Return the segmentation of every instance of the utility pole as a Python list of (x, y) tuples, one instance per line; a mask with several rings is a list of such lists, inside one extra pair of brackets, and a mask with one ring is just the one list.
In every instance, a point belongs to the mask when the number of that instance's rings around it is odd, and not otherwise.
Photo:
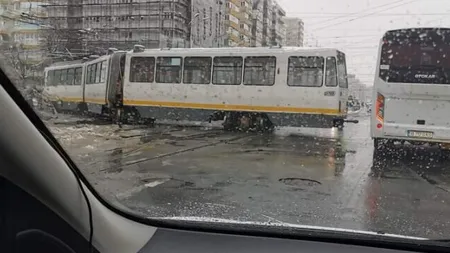
[(164, 9), (162, 5), (162, 1), (158, 1), (159, 17), (159, 37), (158, 35), (159, 43), (159, 48), (162, 48), (162, 41), (163, 25), (163, 21), (162, 14)]
[(174, 25), (176, 13), (175, 12), (175, 0), (173, 0), (168, 4), (170, 4), (169, 9), (170, 7), (171, 26), (170, 33), (170, 37), (167, 38), (167, 47), (170, 48), (173, 46), (174, 38)]
[[(221, 33), (221, 28), (220, 30), (221, 24), (221, 11), (219, 11), (217, 23), (216, 26), (217, 26), (216, 30), (217, 29), (215, 41), (217, 42), (217, 47), (220, 47), (220, 44), (219, 37)], [(214, 48), (214, 45), (213, 46)]]
[(193, 16), (191, 16), (191, 19), (189, 23), (187, 24), (188, 34), (189, 35), (187, 39), (189, 40), (189, 47), (192, 48), (193, 42), (192, 44), (193, 39), (192, 32), (192, 24), (195, 19), (201, 14), (199, 13), (197, 13)]

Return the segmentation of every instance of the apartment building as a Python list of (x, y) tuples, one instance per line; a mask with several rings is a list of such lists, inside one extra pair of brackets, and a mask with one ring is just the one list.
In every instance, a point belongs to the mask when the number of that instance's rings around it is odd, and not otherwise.
[(252, 34), (252, 0), (227, 0), (227, 10), (225, 18), (226, 31), (225, 46), (244, 46), (242, 47), (250, 46)]
[(290, 36), (286, 36), (285, 39), (284, 45), (288, 46), (303, 47), (304, 45), (304, 22), (299, 18), (294, 18), (286, 17), (285, 16), (284, 21), (286, 25), (287, 34)]

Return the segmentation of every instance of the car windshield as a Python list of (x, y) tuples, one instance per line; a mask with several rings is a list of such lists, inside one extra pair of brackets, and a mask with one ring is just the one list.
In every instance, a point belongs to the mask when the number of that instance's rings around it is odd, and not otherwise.
[(121, 209), (118, 203), (144, 218), (222, 222), (230, 221), (291, 226), (314, 226), (318, 229), (346, 229), (432, 239), (448, 238), (450, 227), (450, 150), (449, 39), (449, 1), (327, 0), (190, 0), (165, 1), (65, 0), (20, 1), (5, 0), (0, 3), (1, 66), (75, 162), (95, 190), (115, 208)]

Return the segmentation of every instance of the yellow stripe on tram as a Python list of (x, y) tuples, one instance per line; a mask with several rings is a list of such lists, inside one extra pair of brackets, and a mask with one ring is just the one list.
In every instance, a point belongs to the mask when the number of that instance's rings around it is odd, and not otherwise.
[[(262, 106), (242, 105), (220, 104), (206, 104), (202, 103), (180, 102), (161, 101), (141, 100), (124, 100), (124, 105), (133, 106), (146, 106), (159, 107), (182, 108), (198, 109), (221, 110), (244, 111), (262, 111), (266, 112), (289, 113), (321, 114), (330, 115), (345, 115), (337, 109), (321, 108), (303, 108), (297, 107), (275, 106)], [(57, 99), (66, 102), (82, 102), (82, 98), (70, 97), (60, 97)], [(85, 102), (90, 103), (101, 104), (105, 103), (105, 99), (91, 98), (85, 98)]]
[(242, 105), (220, 104), (207, 104), (201, 103), (179, 102), (160, 101), (140, 100), (124, 100), (124, 105), (133, 106), (143, 106), (164, 107), (181, 108), (204, 109), (222, 110), (245, 111), (263, 111), (268, 112), (291, 113), (299, 113), (316, 114), (339, 115), (343, 115), (338, 109), (318, 108), (302, 108), (296, 107), (274, 106), (262, 106)]

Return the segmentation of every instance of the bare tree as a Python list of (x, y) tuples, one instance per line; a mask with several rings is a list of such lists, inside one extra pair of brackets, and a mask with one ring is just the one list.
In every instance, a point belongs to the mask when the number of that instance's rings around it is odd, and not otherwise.
[(21, 75), (21, 71), (17, 71), (17, 70), (12, 63), (13, 62), (17, 62), (11, 54), (11, 50), (8, 45), (4, 45), (2, 48), (0, 55), (0, 66), (5, 73), (10, 78), (12, 82), (18, 84), (23, 82), (23, 75)]
[(23, 45), (21, 44), (17, 44), (13, 43), (13, 44), (9, 46), (9, 49), (7, 53), (8, 59), (11, 65), (16, 71), (21, 79), (25, 79), (27, 76), (28, 65), (26, 61), (27, 56), (27, 52), (23, 49)]
[(71, 36), (77, 36), (71, 33), (66, 29), (61, 28), (53, 26), (44, 26), (41, 30), (40, 37), (42, 47), (49, 58), (70, 57), (70, 53), (67, 47)]

